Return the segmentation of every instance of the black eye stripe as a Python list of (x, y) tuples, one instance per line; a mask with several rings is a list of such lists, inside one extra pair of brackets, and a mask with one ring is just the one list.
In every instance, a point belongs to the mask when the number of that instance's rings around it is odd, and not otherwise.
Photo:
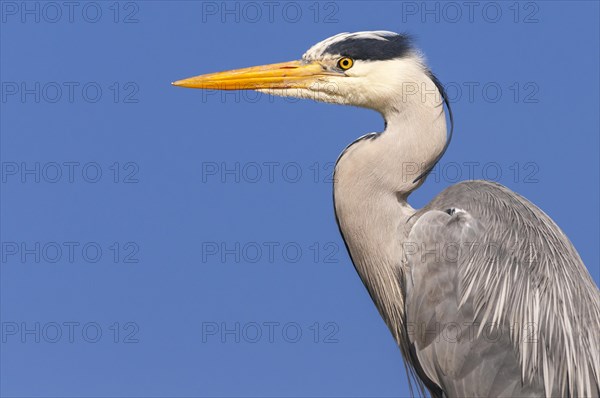
[(355, 37), (348, 38), (330, 45), (325, 49), (324, 53), (329, 54), (341, 54), (355, 60), (386, 60), (405, 56), (412, 51), (412, 46), (410, 37), (406, 35), (387, 36), (383, 39), (379, 39)]

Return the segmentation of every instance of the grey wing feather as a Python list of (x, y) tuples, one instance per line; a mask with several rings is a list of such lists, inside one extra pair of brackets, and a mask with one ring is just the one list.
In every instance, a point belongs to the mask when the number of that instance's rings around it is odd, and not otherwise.
[(404, 248), (408, 270), (404, 281), (407, 290), (406, 317), (408, 333), (421, 368), (449, 396), (598, 396), (600, 389), (600, 293), (569, 240), (547, 215), (528, 201), (499, 184), (481, 181), (473, 181), (458, 184), (446, 190), (412, 218)]

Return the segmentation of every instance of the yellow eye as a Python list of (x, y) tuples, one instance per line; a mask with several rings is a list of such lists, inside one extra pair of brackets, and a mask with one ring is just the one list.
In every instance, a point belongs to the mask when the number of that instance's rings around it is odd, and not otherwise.
[(338, 62), (338, 67), (343, 70), (347, 70), (351, 68), (353, 65), (353, 59), (352, 59), (348, 57), (342, 57)]

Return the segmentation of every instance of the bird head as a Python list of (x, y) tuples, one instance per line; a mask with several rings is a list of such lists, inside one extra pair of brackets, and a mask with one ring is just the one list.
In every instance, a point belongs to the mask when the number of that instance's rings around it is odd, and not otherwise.
[(430, 129), (435, 125), (434, 130), (445, 134), (446, 130), (443, 108), (443, 103), (447, 105), (451, 126), (450, 133), (440, 152), (425, 170), (420, 173), (413, 183), (417, 182), (427, 175), (444, 154), (451, 140), (454, 124), (449, 102), (443, 87), (436, 77), (429, 71), (420, 52), (413, 47), (409, 36), (386, 31), (366, 31), (354, 33), (343, 33), (333, 36), (314, 45), (299, 60), (207, 74), (176, 81), (173, 85), (192, 88), (220, 90), (254, 90), (280, 96), (312, 99), (317, 101), (358, 106), (373, 109), (382, 114), (388, 127), (388, 121), (400, 117), (402, 122), (420, 131)]
[(369, 31), (353, 33), (342, 33), (321, 41), (309, 49), (300, 60), (246, 68), (202, 75), (173, 82), (177, 86), (204, 89), (229, 90), (254, 90), (280, 96), (312, 99), (318, 101), (358, 106), (374, 109), (385, 114), (389, 107), (393, 106), (396, 110), (401, 99), (398, 95), (421, 95), (420, 84), (426, 81), (433, 84), (421, 55), (412, 45), (409, 36), (386, 31)]

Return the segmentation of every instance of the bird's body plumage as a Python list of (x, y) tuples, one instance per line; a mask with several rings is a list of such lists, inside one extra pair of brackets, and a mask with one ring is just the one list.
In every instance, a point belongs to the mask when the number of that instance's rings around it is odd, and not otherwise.
[(420, 211), (408, 205), (408, 196), (424, 182), (423, 178), (440, 159), (448, 145), (444, 103), (448, 104), (441, 86), (407, 36), (384, 31), (341, 33), (313, 46), (297, 61), (205, 75), (178, 81), (175, 85), (208, 89), (252, 89), (274, 94), (370, 108), (382, 114), (387, 125), (384, 132), (366, 134), (346, 148), (336, 163), (333, 188), (336, 219), (355, 268), (401, 350), (409, 372), (419, 384), (419, 391), (437, 397), (555, 396), (600, 396), (600, 293), (572, 244), (556, 224), (535, 205), (503, 186), (485, 181), (463, 182), (445, 190)]
[(550, 218), (530, 202), (499, 184), (481, 181), (459, 183), (447, 189), (420, 211), (406, 224), (407, 234), (404, 242), (407, 266), (404, 283), (406, 287), (406, 324), (419, 362), (429, 377), (449, 396), (562, 396), (581, 397), (598, 396), (598, 379), (600, 347), (600, 330), (592, 326), (600, 324), (600, 299), (595, 285), (576, 251), (568, 239)]

